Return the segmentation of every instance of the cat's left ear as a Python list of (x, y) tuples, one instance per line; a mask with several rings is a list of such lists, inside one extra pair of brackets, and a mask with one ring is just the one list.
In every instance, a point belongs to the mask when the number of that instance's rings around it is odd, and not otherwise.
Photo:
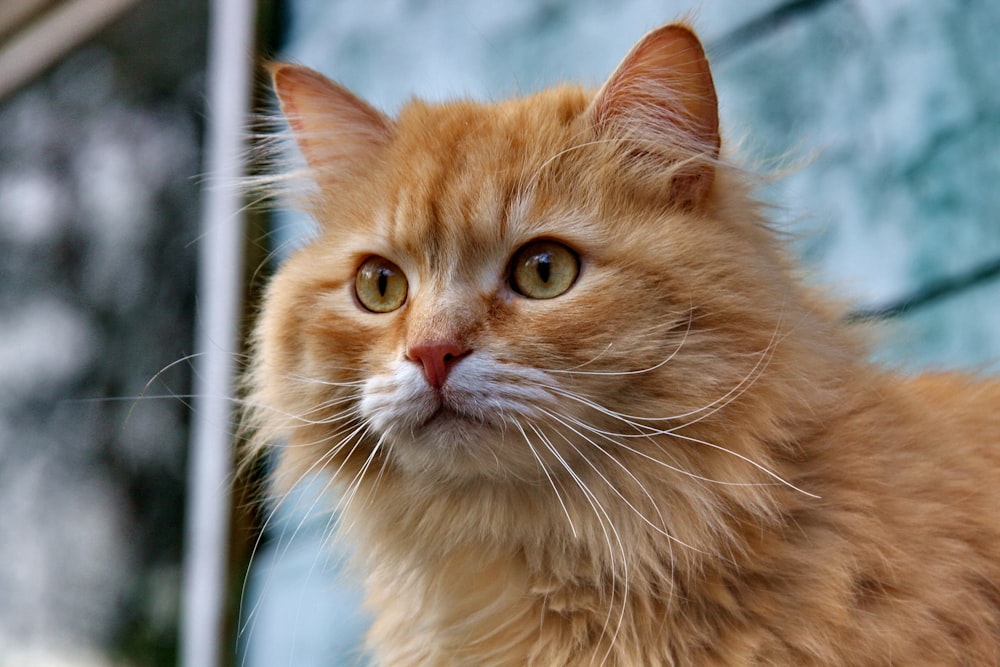
[(660, 162), (662, 166), (669, 167), (671, 199), (687, 207), (696, 207), (710, 190), (720, 149), (717, 97), (707, 58), (699, 40), (689, 28), (680, 24), (671, 24), (652, 30), (636, 44), (597, 94), (589, 110), (591, 121), (600, 133), (606, 133), (634, 148), (634, 153)]
[(393, 121), (347, 89), (331, 81), (317, 72), (303, 66), (277, 63), (269, 67), (278, 101), (295, 139), (315, 177), (323, 185), (337, 182), (352, 173), (363, 171), (384, 146), (389, 143), (395, 132)]

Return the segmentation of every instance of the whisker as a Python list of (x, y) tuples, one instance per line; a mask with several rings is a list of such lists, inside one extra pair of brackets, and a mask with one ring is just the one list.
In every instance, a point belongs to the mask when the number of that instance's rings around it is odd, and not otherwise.
[[(546, 435), (533, 424), (529, 425), (549, 451), (553, 454), (584, 494), (585, 499), (594, 511), (606, 541), (611, 568), (612, 583), (611, 588), (611, 596), (601, 635), (605, 637), (614, 609), (614, 598), (617, 588), (617, 569), (614, 565), (615, 552), (608, 529), (612, 532), (621, 557), (622, 581), (621, 587), (627, 597), (629, 584), (628, 569), (628, 561), (624, 543), (607, 509), (602, 505), (594, 492), (590, 489), (553, 445)], [(608, 648), (602, 659), (602, 664), (607, 660), (624, 620), (626, 606), (624, 597), (621, 603), (621, 610), (615, 630), (610, 639)]]
[(681, 439), (715, 449), (733, 456), (747, 463), (788, 488), (813, 499), (819, 499), (822, 497), (805, 490), (788, 481), (773, 471), (744, 455), (731, 449), (707, 441), (677, 433), (672, 433), (671, 436)]
[[(541, 459), (527, 434), (519, 423), (514, 420), (514, 424), (523, 437), (531, 452), (552, 488), (557, 499), (568, 521), (574, 538), (579, 537), (576, 527), (564, 501), (547, 467)], [(538, 429), (535, 429), (536, 434)]]
[[(724, 394), (707, 404), (683, 413), (668, 416), (650, 417), (617, 412), (579, 394), (554, 385), (544, 385), (545, 388), (564, 397), (581, 403), (636, 429), (637, 434), (614, 434), (619, 437), (639, 437), (644, 433), (651, 435), (671, 433), (674, 429), (662, 430), (646, 426), (640, 422), (661, 422), (687, 419), (686, 423), (672, 428), (680, 429), (703, 420), (727, 406), (739, 397), (762, 376), (768, 366), (780, 339), (779, 335), (782, 319), (779, 317), (768, 343), (763, 349), (756, 353), (757, 361), (744, 377)], [(662, 367), (676, 356), (689, 335), (693, 318), (689, 318), (684, 338), (675, 350), (664, 360), (652, 367), (635, 371), (607, 372), (581, 372), (581, 374), (597, 374), (624, 375), (650, 372)], [(557, 370), (548, 370), (547, 373), (566, 372)], [(701, 416), (694, 419), (689, 419), (697, 415)]]
[(773, 357), (780, 339), (778, 335), (782, 320), (780, 316), (767, 345), (759, 354), (756, 363), (732, 389), (723, 396), (705, 406), (686, 415), (682, 415), (677, 418), (683, 418), (695, 414), (701, 414), (697, 418), (689, 421), (683, 425), (675, 428), (683, 428), (703, 420), (729, 405), (743, 394), (761, 377), (768, 367)]
[[(814, 499), (820, 497), (796, 486), (765, 466), (731, 449), (680, 433), (679, 430), (689, 426), (692, 422), (667, 429), (653, 429), (640, 424), (635, 424), (618, 414), (590, 401), (584, 401), (590, 406), (637, 429), (644, 429), (638, 433), (616, 433), (603, 430), (573, 418), (573, 422), (595, 434), (609, 438), (635, 438), (652, 439), (656, 436), (668, 436), (703, 445), (725, 452), (746, 462), (763, 472), (778, 483)], [(625, 448), (673, 471), (708, 483), (736, 486), (764, 486), (759, 483), (744, 483), (730, 482), (703, 477), (671, 465), (654, 457), (650, 457), (631, 447)], [(551, 416), (555, 417), (552, 413), (545, 411)], [(567, 395), (568, 399), (575, 397)], [(624, 447), (623, 443), (616, 443)]]
[(623, 449), (671, 471), (701, 482), (725, 486), (749, 487), (773, 486), (777, 483), (739, 482), (721, 480), (705, 477), (658, 459), (642, 451), (615, 439), (623, 437), (627, 438), (638, 437), (646, 439), (666, 455), (670, 455), (660, 443), (656, 441), (654, 435), (675, 435), (667, 431), (638, 435), (612, 433), (596, 428), (577, 418), (563, 414), (563, 418), (588, 431), (601, 437), (618, 448)]
[[(608, 486), (617, 497), (621, 500), (647, 525), (667, 539), (698, 553), (707, 555), (705, 552), (677, 538), (663, 528), (656, 525), (628, 500), (615, 485), (611, 483), (595, 464), (588, 457), (583, 455), (572, 441), (566, 435), (559, 433), (570, 447), (574, 449), (582, 458)], [(554, 413), (546, 411), (547, 415), (607, 455), (620, 466), (628, 472), (622, 463), (610, 455), (590, 438)], [(636, 480), (639, 486), (655, 506), (656, 504), (644, 486)], [(664, 520), (661, 513), (660, 518)]]
[(693, 325), (693, 318), (689, 316), (687, 319), (687, 327), (682, 338), (678, 343), (674, 350), (664, 359), (653, 366), (637, 370), (621, 371), (585, 371), (575, 370), (595, 361), (609, 350), (611, 346), (610, 342), (604, 350), (591, 360), (571, 369), (557, 369), (547, 370), (547, 373), (598, 376), (625, 376), (646, 374), (652, 372), (661, 368), (673, 360), (677, 355), (687, 340)]
[[(287, 526), (283, 527), (276, 539), (278, 545), (284, 545), (278, 557), (283, 556), (309, 517), (315, 510), (331, 482), (327, 482), (323, 490), (316, 495), (289, 537), (287, 535)], [(292, 485), (293, 489), (326, 465), (352, 437), (352, 432), (320, 456), (305, 470), (301, 472), (297, 480)], [(253, 562), (269, 528), (292, 494), (284, 494), (272, 508), (258, 532), (248, 560)], [(255, 622), (259, 601), (247, 615), (246, 620), (238, 632), (242, 636)], [(248, 568), (241, 589), (238, 618), (244, 618), (242, 610), (246, 599), (250, 568)], [(334, 440), (339, 432), (312, 443), (303, 443), (302, 446), (318, 446), (324, 442)], [(301, 498), (297, 496), (295, 502), (297, 508)], [(265, 591), (269, 582), (264, 582)]]
[[(144, 396), (155, 382), (163, 376), (169, 370), (181, 364), (189, 362), (205, 354), (206, 353), (194, 353), (183, 356), (166, 365), (158, 371), (147, 381), (138, 395), (140, 397)], [(129, 422), (136, 406), (134, 404), (127, 413), (123, 421), (125, 423)], [(178, 399), (186, 408), (191, 409), (191, 406), (182, 399)]]

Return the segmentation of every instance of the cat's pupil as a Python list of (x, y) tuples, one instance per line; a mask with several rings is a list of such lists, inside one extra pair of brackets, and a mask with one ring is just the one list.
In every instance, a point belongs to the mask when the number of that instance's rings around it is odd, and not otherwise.
[(548, 283), (550, 279), (552, 266), (551, 257), (549, 253), (541, 253), (536, 258), (536, 267), (539, 276), (544, 283)]
[(389, 271), (384, 268), (380, 268), (378, 272), (377, 284), (380, 296), (385, 297), (388, 285), (389, 275)]

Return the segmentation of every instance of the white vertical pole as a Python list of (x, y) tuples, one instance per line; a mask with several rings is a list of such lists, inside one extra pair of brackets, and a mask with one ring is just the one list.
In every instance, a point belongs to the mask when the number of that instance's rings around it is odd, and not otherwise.
[(250, 101), (255, 6), (253, 0), (211, 0), (207, 88), (207, 125), (205, 151), (205, 171), (212, 186), (204, 190), (200, 247), (193, 422), (190, 448), (181, 632), (180, 664), (184, 667), (215, 667), (220, 661), (226, 585), (227, 540), (229, 525), (233, 418), (233, 382), (239, 325), (244, 233), (243, 201), (236, 183), (243, 174), (242, 155), (245, 122)]

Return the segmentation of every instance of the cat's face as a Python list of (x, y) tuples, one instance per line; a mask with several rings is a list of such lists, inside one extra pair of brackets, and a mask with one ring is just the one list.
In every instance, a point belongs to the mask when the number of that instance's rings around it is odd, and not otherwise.
[[(756, 295), (735, 265), (752, 274), (757, 259), (744, 257), (748, 233), (720, 220), (722, 203), (711, 195), (718, 141), (714, 94), (699, 45), (674, 34), (663, 45), (641, 43), (596, 97), (569, 87), (493, 106), (464, 103), (437, 106), (413, 103), (391, 121), (342, 89), (301, 68), (278, 69), (275, 76), (283, 107), (321, 187), (312, 209), (323, 231), (317, 240), (290, 259), (272, 285), (258, 337), (261, 398), (286, 416), (283, 427), (299, 447), (315, 448), (320, 463), (335, 466), (345, 458), (443, 478), (510, 477), (540, 481), (552, 470), (568, 471), (591, 461), (645, 454), (645, 437), (706, 415), (757, 368), (775, 330), (770, 324), (729, 330), (732, 308), (754, 309)], [(641, 77), (677, 77), (664, 87), (672, 96), (653, 111)], [(738, 362), (728, 367), (719, 346), (725, 345)], [(697, 88), (686, 102), (677, 85)], [(774, 314), (762, 307), (757, 315), (766, 322)]]

